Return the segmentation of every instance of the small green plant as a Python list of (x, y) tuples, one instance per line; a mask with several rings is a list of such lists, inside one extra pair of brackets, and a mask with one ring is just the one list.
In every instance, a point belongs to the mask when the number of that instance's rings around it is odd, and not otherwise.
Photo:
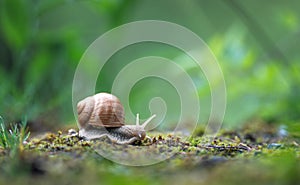
[(30, 134), (27, 129), (27, 119), (25, 118), (18, 124), (10, 124), (10, 126), (8, 127), (6, 126), (2, 117), (0, 115), (0, 146), (11, 151), (16, 151), (17, 149), (22, 150), (23, 150), (23, 144), (28, 138)]

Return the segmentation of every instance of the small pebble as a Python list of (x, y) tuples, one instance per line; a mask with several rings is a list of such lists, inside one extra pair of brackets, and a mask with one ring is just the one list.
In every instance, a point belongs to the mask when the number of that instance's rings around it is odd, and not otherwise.
[(68, 131), (68, 135), (73, 136), (78, 136), (78, 132), (74, 129), (69, 129)]
[(295, 141), (293, 141), (294, 146), (298, 147), (300, 145)]
[(278, 131), (278, 135), (281, 137), (287, 137), (288, 135), (287, 126), (285, 125), (280, 125)]
[(272, 143), (268, 145), (267, 148), (270, 149), (277, 149), (281, 147), (282, 145), (283, 144), (276, 143)]

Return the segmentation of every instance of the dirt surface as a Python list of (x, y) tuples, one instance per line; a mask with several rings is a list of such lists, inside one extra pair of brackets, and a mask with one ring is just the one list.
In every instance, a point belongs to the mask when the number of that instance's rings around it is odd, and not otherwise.
[[(185, 137), (171, 133), (166, 134), (154, 133), (149, 133), (150, 139), (130, 145), (120, 145), (113, 143), (107, 139), (88, 141), (80, 138), (75, 130), (44, 134), (39, 136), (30, 138), (17, 153), (13, 154), (9, 151), (0, 148), (0, 184), (88, 184), (207, 184), (300, 184), (300, 163), (299, 138), (286, 135), (282, 136), (277, 128), (272, 126), (252, 126), (233, 131), (221, 131), (217, 137), (202, 136), (203, 130), (199, 128), (193, 136)], [(118, 164), (107, 159), (120, 160), (124, 164), (136, 165), (136, 167)], [(162, 162), (154, 164), (153, 158), (159, 155)], [(143, 162), (151, 165), (139, 166)]]

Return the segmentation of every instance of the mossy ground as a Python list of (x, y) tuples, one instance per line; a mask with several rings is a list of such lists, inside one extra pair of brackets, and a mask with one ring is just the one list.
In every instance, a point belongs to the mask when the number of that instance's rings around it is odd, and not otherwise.
[[(8, 150), (0, 149), (0, 184), (107, 184), (225, 184), (300, 184), (300, 161), (299, 138), (291, 136), (280, 136), (277, 128), (272, 126), (253, 125), (243, 129), (232, 131), (221, 131), (217, 137), (202, 136), (203, 129), (196, 130), (193, 136), (185, 137), (173, 134), (149, 133), (152, 139), (132, 145), (118, 145), (105, 139), (98, 141), (85, 141), (74, 132), (70, 134), (66, 132), (48, 133), (38, 137), (30, 138), (21, 150), (13, 155)], [(137, 147), (143, 148), (143, 146), (149, 146), (145, 152), (158, 154), (173, 153), (172, 157), (159, 163), (148, 166), (133, 167), (114, 163), (98, 154), (95, 148), (103, 147), (114, 152), (122, 154), (127, 160), (136, 159), (139, 153), (134, 152)], [(141, 159), (149, 158), (150, 154)]]

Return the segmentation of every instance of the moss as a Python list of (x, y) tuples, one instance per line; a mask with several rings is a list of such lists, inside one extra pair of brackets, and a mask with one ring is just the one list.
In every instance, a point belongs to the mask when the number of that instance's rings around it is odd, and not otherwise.
[[(193, 184), (193, 178), (203, 178), (195, 184), (222, 184), (227, 180), (233, 184), (238, 184), (242, 182), (242, 178), (250, 179), (254, 176), (264, 182), (269, 181), (273, 183), (272, 178), (277, 179), (280, 185), (289, 182), (288, 177), (291, 176), (295, 180), (299, 180), (298, 175), (292, 175), (299, 171), (299, 160), (300, 156), (298, 140), (292, 137), (281, 138), (276, 135), (276, 129), (263, 129), (255, 132), (255, 129), (247, 127), (236, 131), (224, 130), (216, 137), (206, 136), (195, 136), (187, 137), (168, 133), (164, 134), (160, 133), (149, 133), (150, 139), (135, 143), (134, 145), (119, 145), (111, 142), (106, 138), (94, 141), (87, 141), (79, 137), (75, 130), (70, 133), (59, 131), (55, 133), (48, 133), (38, 137), (31, 138), (24, 146), (24, 150), (16, 159), (12, 159), (4, 149), (0, 148), (0, 176), (13, 177), (11, 178), (0, 178), (0, 184), (8, 183), (12, 181), (17, 182), (22, 182), (25, 178), (29, 184), (38, 184), (42, 182), (38, 180), (34, 182), (27, 177), (36, 176), (41, 176), (47, 181), (60, 184), (80, 184), (88, 182), (92, 184), (97, 184), (103, 182), (114, 184), (122, 182), (133, 183), (153, 184), (155, 182), (166, 184), (174, 183), (179, 184)], [(111, 151), (110, 155), (120, 154), (130, 160), (139, 158), (144, 159), (151, 157), (151, 155), (161, 155), (169, 153), (175, 154), (168, 159), (158, 164), (145, 167), (130, 167), (119, 165), (108, 160), (98, 154), (95, 149), (105, 148), (108, 152)], [(280, 167), (275, 167), (274, 172), (270, 171), (277, 162), (283, 169), (290, 171), (289, 173), (280, 174)], [(146, 151), (147, 155), (141, 157), (139, 152), (136, 152), (135, 148)], [(263, 173), (267, 174), (267, 176), (258, 176)], [(278, 159), (285, 162), (278, 162)], [(201, 176), (201, 174), (206, 174), (206, 176)], [(275, 175), (281, 175), (279, 178)], [(248, 170), (257, 170), (257, 172), (253, 171)], [(241, 170), (245, 167), (245, 171)], [(112, 180), (116, 178), (120, 180)]]

